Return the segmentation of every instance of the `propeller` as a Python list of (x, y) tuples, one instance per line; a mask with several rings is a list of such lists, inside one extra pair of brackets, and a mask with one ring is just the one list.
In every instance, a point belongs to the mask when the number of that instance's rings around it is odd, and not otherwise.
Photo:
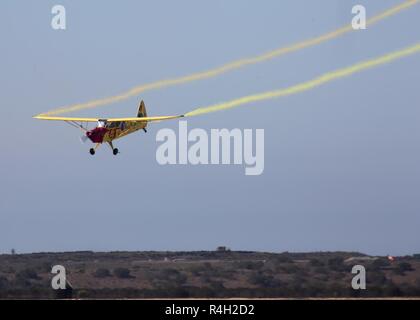
[(82, 143), (86, 143), (86, 142), (88, 139), (89, 138), (85, 135), (82, 135), (80, 138), (80, 139)]

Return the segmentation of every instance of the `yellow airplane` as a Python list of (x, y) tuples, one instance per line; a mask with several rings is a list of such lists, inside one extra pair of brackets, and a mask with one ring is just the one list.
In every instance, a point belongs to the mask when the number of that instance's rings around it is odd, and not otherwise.
[[(58, 121), (63, 121), (84, 131), (84, 134), (81, 138), (83, 142), (89, 140), (97, 145), (95, 147), (90, 149), (90, 154), (94, 155), (101, 144), (106, 142), (111, 148), (114, 155), (118, 154), (119, 150), (113, 146), (113, 141), (140, 130), (148, 131), (146, 129), (148, 122), (154, 122), (179, 118), (184, 117), (184, 115), (172, 116), (167, 116), (147, 117), (146, 107), (143, 101), (141, 101), (136, 118), (111, 118), (107, 119), (89, 118), (56, 117), (44, 115), (40, 115), (33, 117), (36, 119)], [(98, 124), (96, 127), (90, 130), (88, 128), (88, 124), (93, 122)]]

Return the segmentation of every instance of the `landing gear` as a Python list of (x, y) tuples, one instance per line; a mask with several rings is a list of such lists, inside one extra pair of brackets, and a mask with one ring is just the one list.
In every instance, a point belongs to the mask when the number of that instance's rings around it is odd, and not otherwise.
[(115, 156), (118, 155), (119, 151), (118, 148), (114, 148), (113, 144), (111, 143), (113, 142), (108, 142), (108, 144), (110, 147), (112, 151)]
[[(112, 151), (114, 155), (118, 155), (119, 154), (119, 150), (118, 148), (114, 148), (112, 144), (112, 142), (108, 142), (108, 144), (111, 148)], [(95, 155), (96, 151), (96, 149), (98, 149), (100, 145), (101, 144), (98, 144), (94, 147), (96, 148), (91, 148), (89, 151), (92, 156)]]
[(91, 155), (95, 155), (96, 151), (96, 149), (98, 149), (100, 145), (99, 143), (97, 144), (96, 144), (95, 148), (91, 148), (89, 151)]

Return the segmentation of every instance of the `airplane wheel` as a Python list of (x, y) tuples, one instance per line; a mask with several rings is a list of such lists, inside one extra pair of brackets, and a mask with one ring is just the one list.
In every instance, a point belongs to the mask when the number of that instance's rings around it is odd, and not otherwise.
[(114, 150), (113, 148), (113, 154), (116, 155), (120, 152), (119, 151), (116, 147)]
[(95, 149), (91, 148), (90, 150), (90, 154), (93, 155), (95, 155)]

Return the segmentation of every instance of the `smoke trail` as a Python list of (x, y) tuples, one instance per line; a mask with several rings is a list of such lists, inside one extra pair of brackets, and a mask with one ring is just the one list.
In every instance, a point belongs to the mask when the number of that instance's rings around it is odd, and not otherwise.
[[(352, 31), (352, 26), (349, 24), (341, 28), (326, 34), (286, 47), (280, 48), (258, 56), (235, 61), (207, 71), (196, 73), (178, 78), (164, 80), (138, 86), (121, 94), (91, 101), (84, 103), (63, 107), (48, 112), (44, 114), (49, 116), (76, 111), (78, 110), (94, 108), (125, 100), (143, 92), (186, 83), (209, 78), (217, 76), (230, 71), (254, 64), (262, 62), (293, 52), (309, 47), (314, 46), (333, 39)], [(378, 15), (373, 17), (367, 21), (367, 25), (372, 25), (400, 12), (401, 11), (417, 4), (420, 0), (410, 0), (387, 10)]]
[(420, 43), (402, 50), (387, 54), (383, 56), (370, 60), (356, 64), (352, 66), (334, 71), (320, 76), (312, 80), (283, 89), (247, 96), (226, 102), (199, 108), (185, 114), (185, 116), (195, 116), (218, 111), (224, 110), (259, 101), (297, 94), (314, 88), (335, 80), (346, 77), (358, 72), (394, 61), (395, 60), (420, 52)]

